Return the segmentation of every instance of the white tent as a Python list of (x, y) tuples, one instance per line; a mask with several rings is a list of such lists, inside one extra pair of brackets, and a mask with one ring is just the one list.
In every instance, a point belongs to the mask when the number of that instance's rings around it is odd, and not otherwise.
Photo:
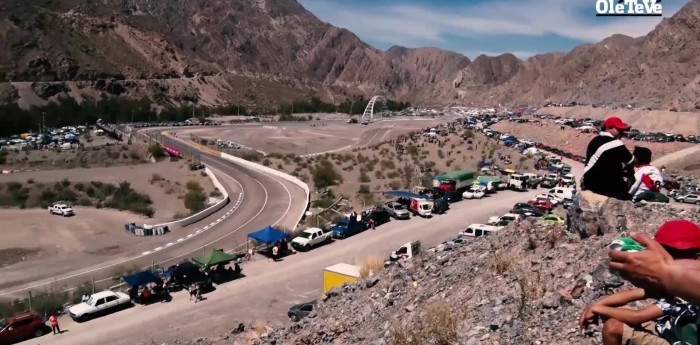
[(526, 149), (521, 153), (524, 155), (535, 155), (539, 153), (539, 150), (535, 147), (530, 147)]

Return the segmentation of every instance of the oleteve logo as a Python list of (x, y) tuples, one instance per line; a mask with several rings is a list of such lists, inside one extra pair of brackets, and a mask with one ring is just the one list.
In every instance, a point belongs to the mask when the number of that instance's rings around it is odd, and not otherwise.
[(662, 7), (661, 0), (596, 0), (596, 16), (662, 16)]

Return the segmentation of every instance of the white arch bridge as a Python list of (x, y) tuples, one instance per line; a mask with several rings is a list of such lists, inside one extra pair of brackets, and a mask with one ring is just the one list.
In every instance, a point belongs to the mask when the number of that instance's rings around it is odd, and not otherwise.
[[(375, 114), (375, 104), (378, 108), (377, 115), (383, 116), (388, 110), (386, 97), (377, 95), (379, 96), (373, 96), (368, 103), (361, 118), (361, 123), (368, 123), (372, 122)], [(376, 103), (379, 102), (379, 104)]]

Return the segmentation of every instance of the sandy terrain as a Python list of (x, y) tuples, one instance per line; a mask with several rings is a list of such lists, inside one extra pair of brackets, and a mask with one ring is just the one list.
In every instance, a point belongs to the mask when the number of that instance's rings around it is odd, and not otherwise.
[[(501, 122), (494, 124), (491, 128), (497, 131), (503, 132), (507, 132), (521, 139), (527, 139), (548, 144), (579, 155), (585, 156), (585, 151), (589, 141), (596, 134), (588, 133), (582, 133), (568, 127), (564, 129), (560, 129), (561, 126), (548, 121), (542, 121), (542, 125), (536, 125), (527, 123), (523, 124), (511, 122)], [(624, 140), (627, 146), (631, 151), (635, 146), (643, 146), (651, 149), (655, 157), (659, 157), (691, 146), (694, 144), (677, 142), (665, 143), (657, 143), (638, 141)]]
[[(0, 288), (18, 279), (26, 279), (28, 270), (41, 265), (43, 270), (57, 267), (87, 264), (91, 261), (98, 262), (102, 258), (106, 259), (124, 252), (128, 246), (133, 245), (135, 237), (123, 230), (124, 223), (129, 222), (142, 223), (148, 221), (145, 217), (114, 210), (86, 208), (77, 207), (75, 217), (50, 216), (46, 210), (17, 210), (5, 209), (0, 211), (0, 237), (0, 273), (3, 277)], [(150, 241), (152, 238), (140, 238), (139, 241)]]
[[(149, 222), (170, 221), (178, 214), (185, 214), (189, 212), (185, 207), (182, 198), (187, 191), (185, 185), (189, 181), (197, 181), (207, 194), (213, 191), (214, 187), (210, 179), (203, 175), (201, 171), (191, 172), (184, 161), (177, 162), (164, 161), (160, 162), (128, 166), (94, 168), (87, 169), (79, 168), (75, 169), (23, 172), (0, 175), (0, 182), (6, 182), (15, 181), (25, 183), (30, 179), (37, 183), (49, 183), (67, 179), (72, 182), (87, 182), (96, 181), (118, 185), (125, 180), (130, 183), (132, 188), (139, 192), (147, 194), (151, 197), (155, 213), (154, 218)], [(151, 182), (155, 174), (160, 175), (163, 180)]]
[(268, 153), (296, 154), (301, 155), (354, 147), (376, 145), (383, 141), (387, 141), (407, 132), (446, 122), (448, 119), (427, 120), (380, 121), (367, 126), (356, 124), (348, 124), (343, 121), (320, 121), (297, 123), (276, 123), (272, 125), (224, 127), (199, 129), (188, 131), (204, 138), (219, 139), (225, 141), (232, 141), (248, 147)]
[(688, 135), (692, 134), (696, 135), (700, 134), (700, 114), (696, 113), (682, 112), (656, 111), (638, 110), (616, 109), (597, 108), (576, 106), (577, 107), (549, 107), (539, 109), (538, 114), (547, 114), (565, 117), (580, 118), (604, 119), (609, 116), (617, 116), (621, 118), (633, 127), (645, 131), (659, 131), (664, 132), (669, 131), (673, 133)]

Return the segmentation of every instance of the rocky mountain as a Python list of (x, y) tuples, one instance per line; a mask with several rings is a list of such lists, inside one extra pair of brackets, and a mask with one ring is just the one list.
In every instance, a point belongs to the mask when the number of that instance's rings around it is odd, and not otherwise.
[(596, 44), (580, 46), (570, 52), (539, 55), (522, 62), (510, 53), (495, 57), (480, 56), (473, 62), (459, 54), (435, 48), (410, 49), (394, 46), (384, 53), (368, 45), (351, 32), (321, 21), (294, 0), (121, 0), (117, 1), (71, 0), (11, 0), (0, 5), (0, 64), (0, 80), (13, 81), (12, 87), (2, 86), (2, 100), (9, 99), (26, 105), (66, 95), (80, 99), (118, 93), (127, 96), (147, 96), (160, 103), (190, 101), (212, 104), (243, 100), (259, 105), (274, 103), (286, 98), (308, 98), (310, 94), (320, 95), (324, 100), (338, 102), (352, 95), (382, 94), (393, 98), (424, 104), (469, 103), (508, 104), (539, 103), (548, 99), (559, 102), (614, 103), (686, 110), (699, 109), (700, 55), (700, 0), (693, 0), (672, 18), (666, 19), (649, 35), (637, 39), (616, 35)]

